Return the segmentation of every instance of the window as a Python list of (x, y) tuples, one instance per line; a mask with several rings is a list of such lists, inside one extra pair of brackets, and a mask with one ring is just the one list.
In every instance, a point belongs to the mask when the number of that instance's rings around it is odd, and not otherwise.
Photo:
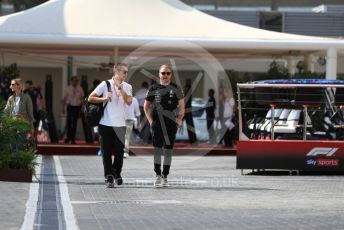
[(272, 31), (281, 32), (282, 32), (283, 18), (282, 13), (276, 12), (262, 12), (260, 13), (259, 28)]

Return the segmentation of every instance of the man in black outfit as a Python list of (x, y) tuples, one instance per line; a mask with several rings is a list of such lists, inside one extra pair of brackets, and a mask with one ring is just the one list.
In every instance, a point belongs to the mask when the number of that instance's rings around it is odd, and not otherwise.
[(37, 88), (33, 87), (33, 83), (31, 80), (27, 80), (25, 83), (25, 88), (23, 92), (27, 94), (31, 97), (33, 108), (33, 112), (35, 120), (33, 124), (35, 129), (36, 131), (39, 123), (39, 116), (37, 106), (37, 98), (39, 94)]
[(209, 141), (211, 144), (215, 144), (216, 142), (214, 134), (214, 128), (213, 126), (215, 117), (216, 103), (214, 96), (214, 91), (213, 89), (209, 89), (208, 94), (209, 97), (208, 100), (206, 107), (206, 114), (207, 124), (207, 128), (209, 135)]
[(194, 124), (193, 120), (192, 107), (192, 98), (191, 83), (191, 79), (186, 79), (185, 87), (185, 91), (184, 91), (186, 96), (185, 99), (185, 110), (186, 108), (185, 119), (184, 117), (187, 127), (188, 134), (189, 140), (189, 142), (193, 145), (197, 144), (197, 139)]
[[(147, 119), (151, 126), (154, 151), (154, 169), (156, 176), (155, 186), (157, 187), (164, 186), (162, 187), (168, 186), (167, 177), (169, 173), (172, 159), (173, 148), (177, 130), (180, 125), (181, 125), (185, 110), (184, 99), (184, 95), (181, 88), (175, 84), (171, 82), (172, 74), (172, 69), (170, 65), (165, 64), (160, 67), (159, 72), (160, 83), (151, 86), (147, 94), (144, 105), (144, 109)], [(163, 171), (161, 171), (161, 158), (164, 153)]]

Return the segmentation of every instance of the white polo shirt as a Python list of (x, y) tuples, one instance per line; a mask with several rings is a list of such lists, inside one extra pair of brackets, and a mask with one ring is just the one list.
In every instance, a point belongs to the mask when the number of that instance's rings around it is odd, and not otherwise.
[(132, 104), (130, 105), (126, 105), (126, 120), (134, 120), (141, 115), (141, 114), (139, 106), (138, 101), (134, 96), (132, 99)]
[[(115, 87), (112, 79), (107, 80), (109, 81), (111, 85), (111, 89), (113, 93), (111, 99), (111, 103), (109, 100), (104, 112), (104, 116), (101, 118), (100, 123), (101, 125), (115, 127), (122, 127), (126, 126), (125, 121), (126, 104), (124, 101), (123, 97), (118, 89)], [(99, 96), (103, 96), (108, 92), (107, 85), (105, 81), (101, 82), (96, 88), (94, 92)], [(132, 96), (132, 87), (129, 83), (123, 82), (122, 85), (123, 90), (125, 91), (127, 95)]]
[(66, 104), (72, 106), (80, 106), (82, 102), (82, 98), (84, 97), (84, 93), (83, 90), (80, 85), (78, 85), (75, 87), (71, 85), (69, 85), (65, 88), (64, 93), (64, 97), (66, 101)]

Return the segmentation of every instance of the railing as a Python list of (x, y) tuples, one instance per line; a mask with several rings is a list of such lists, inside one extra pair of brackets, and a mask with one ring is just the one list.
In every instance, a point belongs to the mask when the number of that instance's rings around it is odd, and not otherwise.
[[(253, 110), (258, 111), (262, 109), (267, 111), (267, 106), (269, 106), (271, 110), (271, 121), (270, 136), (271, 140), (275, 140), (275, 116), (276, 106), (287, 108), (298, 108), (303, 110), (303, 123), (296, 126), (298, 128), (302, 128), (302, 139), (307, 141), (307, 128), (312, 126), (306, 121), (310, 120), (308, 113), (309, 108), (312, 108), (314, 112), (321, 111), (325, 112), (330, 111), (329, 115), (331, 118), (340, 105), (344, 105), (344, 81), (328, 81), (324, 84), (299, 84), (277, 83), (262, 83), (256, 82), (240, 84), (237, 84), (239, 123), (239, 140), (247, 140), (249, 139), (245, 134), (243, 130), (243, 110)], [(343, 128), (343, 124), (333, 124), (333, 127), (338, 129)], [(336, 91), (335, 95), (332, 94)]]

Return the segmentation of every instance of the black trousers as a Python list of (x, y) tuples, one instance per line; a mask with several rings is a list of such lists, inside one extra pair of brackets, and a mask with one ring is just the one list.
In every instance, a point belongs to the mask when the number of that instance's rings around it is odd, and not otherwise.
[[(173, 149), (176, 136), (177, 128), (176, 123), (167, 119), (163, 123), (158, 121), (154, 121), (151, 126), (152, 133), (152, 137), (154, 149), (154, 170), (157, 175), (161, 175), (167, 176), (169, 173), (172, 160)], [(163, 166), (163, 170), (161, 173), (161, 168), (162, 156), (164, 156)]]
[[(101, 147), (103, 153), (102, 158), (103, 156), (104, 176), (105, 178), (109, 175), (115, 176), (120, 174), (122, 170), (123, 162), (123, 153), (125, 138), (126, 127), (113, 127), (101, 125), (98, 126), (99, 132), (99, 139)], [(112, 163), (112, 151), (114, 154), (114, 160)]]
[(72, 141), (73, 143), (75, 140), (77, 126), (77, 122), (81, 109), (81, 107), (79, 106), (72, 106), (68, 105), (67, 108), (67, 139)]
[(214, 118), (207, 118), (207, 128), (209, 135), (209, 139), (210, 143), (215, 143), (216, 141), (214, 134), (215, 134), (214, 131), (214, 126), (213, 128), (214, 122)]
[(165, 121), (163, 125), (162, 123), (154, 120), (151, 126), (152, 134), (153, 146), (156, 147), (162, 148), (163, 147), (166, 149), (173, 149), (174, 144), (176, 136), (177, 128), (176, 123), (172, 121), (173, 122), (167, 122)]

